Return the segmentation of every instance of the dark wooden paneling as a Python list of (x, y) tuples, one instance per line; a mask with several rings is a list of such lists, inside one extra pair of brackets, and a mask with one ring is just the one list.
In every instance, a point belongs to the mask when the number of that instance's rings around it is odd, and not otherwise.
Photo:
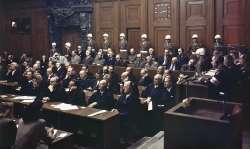
[(5, 17), (4, 11), (5, 13), (2, 2), (1, 0), (0, 5), (0, 21), (1, 19), (0, 24), (0, 52), (2, 53), (4, 51), (5, 45), (4, 46), (5, 40), (4, 42), (5, 36), (5, 23), (4, 25), (5, 21), (4, 23)]
[(140, 33), (141, 35), (140, 30), (139, 28), (130, 28), (132, 29), (127, 29), (128, 39), (128, 45), (129, 49), (131, 48), (135, 48), (135, 51), (139, 52), (139, 46), (138, 44), (140, 40)]
[[(36, 58), (39, 58), (42, 54), (46, 54), (47, 53), (49, 48), (48, 45), (48, 26), (47, 15), (46, 10), (41, 0), (36, 1), (34, 0), (30, 0), (30, 1), (10, 3), (5, 4), (6, 10), (6, 18), (5, 20), (7, 36), (6, 48), (13, 53), (18, 54), (25, 52), (32, 55)], [(32, 33), (25, 33), (23, 34), (11, 32), (11, 20), (19, 17), (27, 17), (31, 18), (32, 27), (31, 32)]]
[[(129, 43), (129, 47), (134, 47), (137, 51), (139, 48), (140, 35), (143, 33), (148, 33), (147, 28), (147, 20), (146, 1), (142, 0), (128, 0), (126, 1), (121, 1), (120, 8), (120, 23), (121, 29), (120, 27), (120, 32), (124, 32), (124, 33), (128, 34), (128, 41), (132, 42), (133, 43)], [(133, 36), (137, 36), (138, 37), (133, 37)]]
[(63, 30), (63, 32), (62, 37), (63, 35), (62, 42), (63, 45), (61, 46), (64, 47), (64, 45), (66, 42), (70, 42), (71, 44), (71, 48), (72, 50), (77, 49), (77, 46), (80, 45), (80, 35), (79, 31), (71, 30)]
[(168, 34), (170, 34), (172, 38), (172, 42), (176, 44), (177, 45), (179, 45), (179, 13), (178, 9), (179, 5), (179, 1), (177, 0), (150, 0), (148, 6), (149, 29), (149, 36), (152, 41), (152, 46), (155, 47), (157, 53), (162, 54), (164, 51), (163, 44), (164, 46), (164, 36)]
[(212, 0), (181, 0), (180, 3), (180, 25), (181, 23), (180, 30), (180, 39), (181, 47), (185, 48), (187, 49), (191, 43), (191, 37), (194, 33), (199, 35), (199, 39), (200, 41), (201, 42), (209, 47), (211, 47), (213, 43), (214, 27), (214, 1)]
[(94, 19), (95, 25), (95, 32), (97, 43), (100, 47), (102, 45), (103, 39), (102, 34), (104, 33), (108, 33), (109, 35), (110, 40), (112, 43), (112, 47), (115, 48), (118, 46), (118, 37), (119, 31), (118, 33), (119, 27), (118, 23), (119, 11), (119, 3), (115, 1), (110, 1), (112, 2), (96, 2), (94, 5), (94, 15), (95, 21)]
[(238, 43), (244, 44), (245, 42), (246, 32), (244, 32), (245, 26), (245, 22), (243, 21), (245, 12), (246, 5), (245, 4), (245, 0), (224, 0), (224, 9), (223, 14), (224, 12), (223, 19), (223, 29), (225, 41), (225, 43), (232, 44), (240, 44)]

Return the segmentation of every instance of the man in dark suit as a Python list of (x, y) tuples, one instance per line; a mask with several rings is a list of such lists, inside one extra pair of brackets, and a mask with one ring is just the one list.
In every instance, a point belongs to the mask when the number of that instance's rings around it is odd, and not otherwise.
[(50, 79), (50, 83), (48, 87), (45, 92), (46, 92), (45, 94), (45, 98), (44, 96), (43, 99), (45, 101), (55, 101), (64, 102), (66, 99), (66, 93), (64, 87), (63, 89), (59, 83), (59, 78), (56, 76)]
[(91, 51), (87, 50), (86, 50), (85, 54), (86, 52), (86, 57), (82, 60), (82, 64), (87, 65), (91, 65), (92, 64), (94, 60), (92, 56), (91, 55)]
[(121, 120), (121, 134), (124, 139), (131, 139), (131, 137), (135, 137), (136, 133), (137, 130), (138, 132), (138, 129), (136, 129), (136, 126), (138, 122), (138, 117), (139, 117), (138, 113), (139, 107), (139, 100), (137, 94), (134, 92), (133, 87), (133, 82), (131, 81), (125, 81), (122, 89), (122, 93), (117, 102), (115, 105), (115, 109), (119, 111)]
[(56, 65), (56, 73), (55, 73), (59, 78), (60, 81), (63, 80), (63, 79), (65, 76), (66, 75), (66, 71), (65, 67), (63, 67), (61, 63), (57, 62)]
[(188, 63), (188, 58), (186, 54), (184, 52), (182, 48), (179, 48), (178, 51), (177, 60), (178, 58), (178, 64), (181, 66)]
[(79, 73), (79, 78), (77, 80), (77, 84), (79, 87), (80, 88), (83, 90), (84, 90), (91, 87), (93, 88), (93, 80), (89, 78), (87, 73), (86, 70), (81, 70)]
[(85, 98), (85, 94), (77, 85), (75, 80), (71, 80), (69, 83), (68, 87), (67, 96), (67, 100), (66, 102), (70, 104), (81, 106), (86, 106)]
[(12, 62), (9, 66), (8, 72), (6, 73), (7, 79), (7, 80), (11, 82), (15, 82), (20, 83), (21, 81), (21, 75), (19, 70), (18, 69), (18, 64), (16, 62)]
[(67, 70), (67, 71), (66, 75), (62, 81), (62, 84), (63, 88), (67, 88), (70, 81), (74, 79), (77, 79), (77, 75), (76, 77), (75, 72), (73, 68), (74, 67), (69, 67)]
[(120, 77), (119, 79), (118, 73), (117, 75), (114, 71), (114, 67), (113, 66), (109, 66), (108, 69), (109, 74), (110, 76), (110, 80), (109, 85), (112, 91), (112, 92), (117, 93), (119, 93), (119, 90), (120, 88), (118, 83), (120, 82)]
[(101, 80), (103, 81), (100, 81), (99, 85), (98, 90), (94, 92), (92, 96), (91, 96), (89, 100), (91, 104), (87, 107), (94, 107), (100, 109), (111, 110), (114, 106), (114, 101), (112, 92), (110, 92), (107, 88), (107, 81), (105, 80)]
[(12, 149), (10, 148), (14, 147), (15, 139), (17, 131), (16, 125), (14, 121), (9, 119), (0, 119), (0, 148), (3, 149)]
[(18, 126), (17, 134), (16, 136), (15, 149), (35, 149), (38, 147), (41, 140), (45, 141), (47, 144), (51, 142), (52, 140), (52, 129), (49, 130), (49, 132), (46, 131), (45, 126), (45, 120), (39, 119), (40, 111), (42, 104), (40, 101), (36, 101), (32, 103), (25, 109), (23, 114), (22, 115), (22, 120), (19, 121)]
[(145, 69), (141, 69), (140, 73), (141, 77), (138, 82), (138, 85), (142, 86), (146, 86), (145, 87), (152, 83), (152, 79), (150, 78), (148, 74), (148, 70), (144, 68)]
[(195, 71), (196, 69), (196, 63), (194, 58), (191, 58), (188, 63), (189, 64), (186, 64), (182, 65), (181, 70), (182, 71)]
[(177, 57), (173, 57), (170, 64), (170, 65), (166, 68), (172, 71), (180, 70), (180, 63), (179, 65)]
[(147, 88), (143, 91), (142, 96), (141, 103), (145, 105), (147, 107), (147, 111), (146, 113), (147, 117), (145, 118), (147, 122), (146, 123), (146, 130), (149, 135), (153, 135), (160, 130), (160, 125), (155, 121), (158, 121), (159, 118), (158, 113), (158, 105), (159, 101), (162, 97), (164, 90), (164, 88), (162, 82), (162, 75), (158, 74), (157, 73), (154, 77), (154, 79), (153, 83), (147, 86)]

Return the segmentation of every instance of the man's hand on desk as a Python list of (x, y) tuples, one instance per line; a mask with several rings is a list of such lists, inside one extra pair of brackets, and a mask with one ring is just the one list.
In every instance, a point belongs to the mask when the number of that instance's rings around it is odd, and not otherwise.
[(42, 100), (43, 103), (45, 103), (49, 101), (51, 99), (48, 97), (43, 97)]
[(54, 128), (49, 128), (47, 131), (49, 137), (53, 139), (55, 138), (55, 134), (56, 134), (54, 130)]
[(86, 107), (94, 108), (97, 104), (97, 102), (94, 102), (90, 104)]
[(144, 97), (139, 97), (141, 104), (143, 104), (147, 103), (147, 104), (151, 101), (151, 97), (143, 98)]
[(116, 109), (112, 109), (111, 112), (120, 112)]
[(50, 92), (53, 92), (54, 88), (54, 86), (50, 85), (49, 84), (48, 88)]
[(23, 88), (20, 86), (15, 89), (18, 91), (19, 91)]

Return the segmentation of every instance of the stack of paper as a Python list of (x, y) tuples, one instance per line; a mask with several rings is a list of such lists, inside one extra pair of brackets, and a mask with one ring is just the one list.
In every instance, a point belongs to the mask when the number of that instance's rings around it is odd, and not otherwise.
[(35, 101), (33, 100), (23, 100), (22, 103), (33, 103)]
[(106, 110), (102, 110), (88, 115), (90, 117), (91, 117), (104, 113), (108, 111)]
[(7, 98), (9, 96), (5, 95), (1, 95), (0, 98)]
[(63, 111), (68, 110), (77, 110), (78, 108), (79, 107), (74, 105), (63, 103), (62, 103), (55, 105), (50, 105), (53, 107), (59, 109)]
[(36, 98), (36, 96), (17, 96), (11, 99), (15, 100), (35, 100)]

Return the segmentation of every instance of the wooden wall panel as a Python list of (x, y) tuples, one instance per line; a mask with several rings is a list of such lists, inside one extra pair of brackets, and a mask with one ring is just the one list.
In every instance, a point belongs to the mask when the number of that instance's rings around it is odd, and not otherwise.
[(141, 34), (146, 33), (148, 33), (147, 28), (147, 17), (146, 4), (147, 4), (145, 0), (129, 0), (125, 1), (121, 1), (120, 6), (120, 32), (125, 32), (123, 33), (127, 34), (127, 40), (130, 41), (129, 45), (130, 49), (132, 47), (136, 49), (134, 50), (139, 50), (139, 43)]
[[(36, 1), (30, 0), (32, 1), (18, 2), (17, 2), (12, 5), (12, 3), (10, 4), (6, 4), (5, 6), (7, 11), (6, 12), (6, 17), (5, 21), (7, 36), (6, 49), (18, 55), (24, 52), (30, 54), (36, 58), (40, 58), (41, 55), (47, 53), (49, 48), (48, 41), (48, 26), (47, 15), (46, 10), (42, 2), (43, 1)], [(31, 27), (32, 25), (31, 33), (17, 33), (11, 32), (11, 20), (15, 18), (19, 18), (20, 17), (27, 17), (31, 18)]]
[(152, 46), (156, 48), (156, 52), (160, 54), (164, 52), (164, 47), (163, 49), (164, 42), (164, 38), (166, 34), (170, 34), (172, 38), (172, 42), (176, 44), (174, 45), (179, 45), (179, 19), (179, 14), (178, 10), (179, 2), (178, 0), (150, 0), (148, 6), (149, 29), (149, 36), (152, 41)]
[(141, 34), (140, 28), (130, 28), (128, 29), (127, 30), (128, 46), (129, 50), (130, 48), (134, 48), (136, 52), (139, 52), (139, 48), (140, 48), (138, 43), (140, 42), (140, 38)]
[(5, 18), (5, 14), (4, 11), (5, 13), (2, 2), (1, 0), (0, 5), (0, 21), (1, 19), (0, 24), (0, 52), (1, 54), (4, 50), (5, 46), (4, 42), (5, 44), (5, 40), (3, 39), (7, 38), (4, 36), (6, 35), (5, 32), (5, 20), (4, 22)]
[(245, 0), (224, 0), (223, 23), (223, 28), (224, 36), (225, 43), (232, 44), (244, 44), (245, 42), (246, 32), (244, 32), (245, 26), (245, 22), (243, 21), (245, 12), (245, 8), (246, 4), (245, 5)]
[(71, 44), (71, 48), (72, 50), (77, 49), (77, 46), (80, 45), (80, 35), (79, 31), (71, 30), (63, 30), (62, 37), (62, 44), (64, 44), (60, 47), (64, 47), (64, 45), (66, 42), (70, 42)]
[(109, 35), (109, 37), (112, 43), (112, 47), (114, 48), (118, 46), (118, 37), (117, 39), (119, 32), (118, 20), (119, 14), (119, 3), (115, 1), (110, 1), (112, 2), (96, 2), (94, 5), (94, 15), (95, 21), (94, 19), (95, 25), (95, 32), (97, 44), (100, 46), (102, 45), (103, 39), (102, 34), (104, 33), (108, 33)]
[(191, 37), (194, 33), (199, 35), (199, 39), (203, 44), (209, 46), (207, 47), (212, 47), (213, 42), (214, 28), (214, 1), (212, 0), (181, 0), (180, 3), (180, 25), (181, 23), (180, 30), (180, 37), (181, 47), (185, 48), (186, 49), (190, 46), (191, 42)]

